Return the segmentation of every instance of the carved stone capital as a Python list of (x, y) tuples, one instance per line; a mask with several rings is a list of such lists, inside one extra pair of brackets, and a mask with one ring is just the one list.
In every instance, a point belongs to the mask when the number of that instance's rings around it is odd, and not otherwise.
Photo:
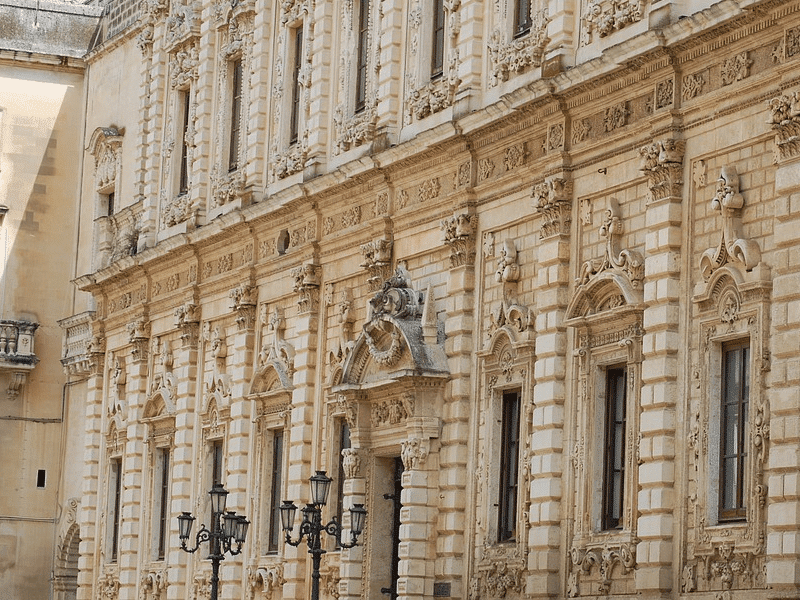
[(364, 259), (360, 265), (368, 271), (368, 285), (371, 291), (375, 291), (379, 290), (383, 283), (391, 276), (391, 272), (393, 241), (390, 237), (385, 236), (364, 244), (359, 247)]
[(445, 244), (451, 248), (450, 263), (452, 268), (474, 264), (476, 253), (476, 233), (478, 217), (467, 213), (461, 214), (441, 221), (441, 227)]
[(537, 184), (533, 187), (532, 195), (534, 210), (543, 217), (540, 233), (540, 240), (556, 235), (565, 235), (569, 234), (571, 222), (571, 208), (573, 185), (570, 180), (556, 177)]
[(770, 113), (767, 121), (775, 133), (775, 162), (790, 159), (800, 154), (800, 90), (789, 94), (770, 99), (767, 103)]
[(683, 168), (682, 164), (685, 146), (684, 140), (665, 139), (665, 140), (656, 141), (641, 148), (639, 152), (642, 159), (641, 170), (647, 179), (651, 195), (651, 201), (656, 201), (671, 197), (678, 198), (682, 197), (682, 189), (683, 179), (682, 174)]

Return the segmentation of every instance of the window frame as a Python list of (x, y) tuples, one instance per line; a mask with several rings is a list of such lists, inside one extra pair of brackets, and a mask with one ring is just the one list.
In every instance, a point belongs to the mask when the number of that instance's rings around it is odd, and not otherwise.
[(265, 554), (272, 555), (279, 554), (284, 544), (279, 510), (286, 484), (286, 468), (287, 450), (286, 445), (288, 438), (284, 427), (267, 429), (268, 446), (272, 449), (269, 452), (269, 459), (264, 471), (265, 477), (269, 473), (269, 493), (264, 495), (267, 505), (265, 509), (265, 523), (264, 540)]
[(192, 90), (190, 85), (188, 87), (177, 90), (177, 110), (180, 124), (178, 144), (179, 149), (178, 158), (178, 171), (176, 181), (176, 196), (188, 195), (190, 190), (191, 182), (191, 172), (188, 137), (191, 125), (191, 98)]
[(227, 172), (231, 173), (238, 170), (241, 166), (241, 138), (243, 122), (242, 114), (244, 106), (244, 58), (239, 55), (228, 59), (228, 79), (230, 86), (228, 91), (229, 105), (227, 147), (228, 145), (227, 160)]
[[(723, 523), (747, 520), (748, 475), (749, 417), (750, 377), (750, 339), (732, 342), (722, 343), (720, 350), (721, 357), (720, 366), (721, 377), (719, 414), (720, 422), (718, 508), (718, 522)], [(728, 455), (725, 450), (728, 439), (727, 414), (726, 407), (735, 403), (727, 401), (729, 377), (728, 379), (727, 359), (731, 354), (742, 350), (746, 356), (737, 366), (743, 384), (735, 390), (737, 410), (735, 425), (738, 427), (736, 443), (738, 452)], [(736, 462), (733, 475), (735, 480), (735, 506), (729, 509), (725, 507), (726, 483), (731, 474), (724, 464), (728, 458), (733, 458)]]
[(497, 543), (508, 543), (515, 542), (517, 537), (520, 474), (521, 462), (520, 458), (522, 421), (521, 417), (522, 397), (521, 390), (516, 389), (502, 390), (500, 403), (499, 468), (499, 482), (497, 504), (497, 532), (496, 539)]
[[(626, 448), (627, 428), (626, 418), (627, 414), (627, 365), (613, 365), (605, 368), (603, 402), (605, 406), (603, 424), (604, 429), (601, 522), (601, 531), (621, 530), (624, 511), (626, 506), (625, 497)], [(615, 482), (619, 475), (619, 483)], [(621, 395), (619, 392), (621, 383)], [(612, 428), (612, 418), (614, 423)]]
[(304, 39), (305, 31), (305, 24), (301, 18), (295, 25), (288, 28), (289, 34), (288, 63), (292, 68), (286, 71), (290, 78), (287, 83), (292, 87), (289, 96), (289, 117), (287, 127), (287, 146), (293, 146), (299, 142), (301, 129), (302, 88), (301, 77), (303, 66), (303, 55), (306, 44)]
[(432, 0), (430, 47), (430, 80), (433, 81), (443, 77), (446, 51), (445, 47), (446, 37), (446, 16), (444, 4), (444, 0)]
[(357, 5), (358, 7), (358, 15), (355, 20), (356, 24), (355, 77), (354, 114), (360, 114), (366, 109), (367, 99), (367, 90), (368, 80), (367, 73), (369, 62), (370, 14), (372, 4), (371, 0), (359, 0)]
[(157, 447), (153, 482), (154, 493), (153, 498), (153, 531), (156, 542), (153, 547), (156, 551), (154, 555), (156, 561), (162, 561), (166, 559), (169, 545), (168, 540), (169, 536), (171, 483), (172, 451), (170, 446)]

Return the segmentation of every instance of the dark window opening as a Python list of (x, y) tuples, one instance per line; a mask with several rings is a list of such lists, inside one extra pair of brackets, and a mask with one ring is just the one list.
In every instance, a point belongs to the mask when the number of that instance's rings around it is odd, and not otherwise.
[(270, 483), (270, 495), (269, 520), (268, 543), (267, 548), (268, 552), (278, 552), (282, 541), (281, 534), (281, 528), (280, 509), (283, 467), (283, 446), (284, 436), (282, 430), (277, 430), (273, 432)]
[[(338, 434), (338, 445), (339, 451), (337, 473), (337, 487), (336, 504), (335, 509), (338, 522), (341, 523), (342, 519), (344, 504), (344, 481), (345, 477), (344, 470), (344, 459), (342, 451), (351, 447), (350, 434), (350, 429), (346, 420), (342, 419), (339, 421)], [(340, 541), (337, 537), (336, 544), (338, 546)]]
[(602, 508), (602, 526), (604, 530), (618, 529), (622, 527), (622, 519), (624, 500), (625, 458), (626, 398), (626, 391), (627, 369), (623, 368), (611, 368), (606, 371), (605, 442), (605, 455)]
[(514, 31), (514, 37), (516, 38), (526, 35), (530, 30), (532, 26), (532, 21), (530, 12), (531, 8), (530, 4), (530, 0), (517, 0), (515, 8)]
[(443, 72), (444, 58), (444, 31), (445, 25), (444, 0), (433, 0), (433, 16), (431, 50), (431, 79), (435, 79), (442, 76)]
[(112, 509), (110, 517), (111, 535), (110, 562), (116, 562), (118, 557), (119, 539), (119, 533), (121, 517), (120, 513), (121, 503), (122, 479), (122, 463), (121, 459), (116, 459), (111, 461), (111, 469), (110, 469), (112, 493)]
[(719, 521), (742, 520), (746, 518), (746, 489), (745, 480), (747, 460), (749, 391), (749, 341), (723, 346), (721, 405), (720, 474)]
[(399, 595), (397, 584), (399, 577), (399, 571), (400, 527), (401, 521), (400, 516), (402, 508), (401, 500), (402, 488), (402, 478), (404, 470), (402, 459), (397, 456), (394, 461), (393, 494), (384, 494), (384, 498), (392, 500), (393, 505), (391, 535), (390, 543), (392, 549), (390, 571), (390, 586), (381, 589), (382, 594), (386, 595), (392, 600), (396, 600)]
[(514, 541), (516, 535), (519, 456), (520, 416), (520, 393), (517, 391), (503, 392), (502, 407), (501, 432), (500, 485), (498, 503), (498, 542)]
[(37, 488), (45, 488), (46, 478), (46, 471), (40, 468), (37, 472)]
[(182, 195), (188, 193), (189, 183), (189, 138), (190, 106), (190, 90), (182, 91), (183, 108), (181, 138), (181, 151), (179, 181), (179, 194)]
[(158, 545), (158, 560), (164, 560), (166, 551), (169, 517), (168, 501), (169, 497), (170, 454), (169, 449), (163, 449), (160, 453), (160, 463), (161, 472), (159, 492)]
[(359, 4), (358, 27), (358, 38), (356, 76), (356, 85), (355, 112), (360, 112), (364, 110), (366, 103), (366, 89), (368, 54), (368, 38), (369, 16), (370, 3), (369, 0), (360, 0)]
[(302, 63), (303, 27), (301, 26), (294, 29), (294, 54), (292, 62), (292, 90), (290, 118), (289, 144), (297, 143), (299, 136), (300, 106), (301, 94), (300, 75)]
[(106, 216), (113, 216), (115, 209), (115, 194), (112, 190), (112, 192), (108, 193), (106, 197)]
[(229, 139), (229, 171), (235, 171), (239, 165), (239, 150), (241, 123), (242, 97), (242, 60), (238, 59), (232, 62), (231, 69), (232, 90), (231, 101), (230, 136)]

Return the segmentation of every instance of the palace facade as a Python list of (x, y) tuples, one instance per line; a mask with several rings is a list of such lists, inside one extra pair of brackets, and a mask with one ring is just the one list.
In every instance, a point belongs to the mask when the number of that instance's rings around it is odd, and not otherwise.
[(81, 472), (71, 535), (53, 548), (78, 574), (55, 597), (88, 600), (197, 600), (208, 597), (211, 568), (202, 551), (190, 556), (180, 550), (176, 516), (187, 510), (208, 524), (211, 486), (220, 482), (230, 493), (227, 506), (252, 522), (243, 553), (222, 562), (221, 598), (292, 600), (309, 596), (311, 562), (306, 548), (286, 545), (276, 509), (284, 499), (309, 502), (309, 476), (322, 469), (334, 479), (324, 517), (340, 516), (347, 531), (351, 505), (366, 506), (366, 528), (355, 549), (328, 542), (322, 564), (322, 597), (327, 600), (429, 599), (624, 598), (724, 600), (797, 598), (800, 575), (800, 4), (793, 0), (284, 0), (110, 0), (85, 55), (73, 233), (69, 231), (76, 298), (62, 323), (71, 399), (85, 414), (79, 449), (61, 455)]

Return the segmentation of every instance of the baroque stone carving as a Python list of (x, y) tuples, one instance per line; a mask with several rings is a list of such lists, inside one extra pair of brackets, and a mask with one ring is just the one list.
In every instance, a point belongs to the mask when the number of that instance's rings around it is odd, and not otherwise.
[(292, 270), (291, 274), (294, 280), (294, 291), (299, 297), (297, 301), (301, 313), (314, 312), (318, 311), (320, 296), (320, 283), (321, 267), (313, 263), (305, 263), (305, 264)]
[(591, 122), (586, 118), (576, 121), (572, 125), (572, 144), (576, 145), (588, 139), (591, 129)]
[(594, 568), (598, 569), (600, 581), (598, 591), (603, 595), (609, 594), (612, 581), (612, 574), (615, 566), (619, 565), (622, 574), (626, 576), (636, 565), (636, 542), (630, 544), (626, 543), (615, 545), (606, 544), (603, 548), (588, 549), (578, 548), (572, 548), (570, 555), (571, 561), (568, 582), (568, 597), (576, 597), (580, 595), (580, 584), (581, 578), (589, 576)]
[(698, 96), (702, 91), (705, 83), (705, 79), (702, 73), (697, 73), (684, 76), (682, 84), (682, 96), (683, 100), (689, 100)]
[(510, 592), (522, 593), (524, 586), (525, 562), (518, 547), (508, 548), (500, 546), (498, 547), (484, 547), (484, 557), (476, 564), (476, 575), (471, 585), (470, 600), (477, 600), (481, 598), (506, 598)]
[(628, 25), (643, 20), (645, 0), (589, 0), (583, 19), (583, 33), (582, 44), (587, 45), (593, 41), (596, 33), (600, 38), (605, 37), (618, 30)]
[(357, 448), (346, 448), (342, 450), (342, 462), (345, 479), (350, 479), (358, 477), (361, 463), (360, 452)]
[(476, 256), (476, 241), (477, 215), (462, 214), (443, 220), (441, 224), (445, 244), (449, 246), (451, 250), (450, 260), (452, 268), (473, 264)]
[(412, 394), (406, 393), (397, 398), (393, 398), (379, 402), (374, 403), (372, 407), (371, 422), (373, 427), (378, 427), (390, 425), (396, 425), (403, 422), (414, 414), (415, 399)]
[(340, 103), (336, 108), (334, 115), (334, 124), (336, 135), (335, 153), (338, 154), (349, 150), (370, 141), (374, 138), (378, 117), (376, 106), (372, 105), (350, 117), (345, 117), (345, 107)]
[(488, 44), (489, 54), (491, 62), (490, 86), (494, 86), (508, 79), (510, 73), (520, 72), (528, 67), (537, 67), (541, 65), (543, 54), (549, 40), (547, 36), (547, 26), (549, 21), (546, 8), (533, 13), (530, 32), (519, 38), (509, 40), (507, 34), (502, 34), (500, 27), (492, 31)]
[(507, 239), (503, 242), (498, 261), (498, 265), (495, 275), (497, 283), (508, 283), (518, 281), (520, 273), (520, 268), (517, 259), (517, 250), (513, 240)]
[(535, 185), (532, 192), (533, 203), (535, 211), (543, 217), (540, 233), (540, 240), (555, 235), (564, 235), (569, 234), (571, 222), (571, 203), (573, 186), (571, 181), (556, 177)]
[(704, 252), (700, 260), (700, 270), (705, 281), (709, 281), (714, 272), (726, 264), (731, 263), (742, 267), (747, 271), (752, 270), (761, 260), (761, 253), (757, 241), (745, 239), (742, 230), (741, 212), (744, 205), (744, 198), (739, 189), (739, 176), (734, 165), (729, 165), (722, 168), (716, 191), (711, 203), (713, 209), (721, 212), (723, 219), (722, 233), (719, 245)]
[(172, 56), (171, 67), (170, 82), (172, 89), (182, 89), (188, 86), (193, 82), (197, 80), (198, 75), (199, 57), (199, 48), (197, 44), (192, 44), (181, 48)]
[(721, 66), (721, 80), (722, 86), (730, 85), (749, 76), (749, 69), (753, 62), (749, 57), (749, 53), (745, 51), (724, 61)]
[(98, 580), (98, 592), (101, 600), (115, 600), (118, 598), (120, 585), (118, 576), (116, 572), (109, 570), (105, 570)]
[(580, 275), (575, 284), (582, 287), (595, 277), (608, 270), (618, 270), (624, 272), (633, 288), (639, 288), (644, 277), (644, 259), (638, 251), (629, 249), (620, 249), (620, 243), (623, 230), (622, 215), (616, 198), (610, 198), (605, 220), (600, 230), (600, 235), (606, 239), (606, 247), (604, 257), (597, 259), (592, 259), (584, 263), (581, 268)]
[(361, 245), (360, 249), (364, 259), (360, 266), (368, 271), (368, 285), (371, 291), (377, 291), (381, 286), (391, 275), (391, 263), (392, 257), (393, 241), (390, 237), (384, 236), (366, 244)]
[(210, 175), (212, 190), (212, 197), (211, 208), (225, 205), (245, 195), (246, 177), (243, 169), (239, 169), (229, 172), (216, 166)]
[(629, 115), (629, 111), (627, 106), (627, 102), (622, 102), (606, 108), (604, 112), (604, 128), (606, 133), (609, 133), (617, 129), (624, 127), (627, 123), (627, 119)]
[(141, 600), (160, 600), (168, 585), (167, 574), (165, 570), (145, 572), (141, 577), (140, 594)]
[(682, 186), (683, 182), (682, 175), (683, 170), (682, 165), (685, 144), (682, 140), (667, 139), (656, 141), (643, 147), (639, 151), (642, 161), (640, 169), (647, 178), (651, 196), (651, 202), (671, 197), (680, 198), (682, 194)]
[(181, 330), (181, 339), (184, 345), (189, 345), (196, 344), (198, 340), (199, 324), (200, 320), (199, 307), (190, 301), (176, 308), (174, 312), (175, 322), (176, 327)]
[(504, 164), (506, 171), (510, 171), (523, 165), (527, 156), (524, 141), (506, 148), (504, 155)]
[(238, 314), (235, 320), (240, 331), (248, 329), (252, 329), (255, 323), (255, 311), (258, 289), (248, 284), (242, 284), (229, 291), (229, 297), (231, 301), (231, 308)]
[(430, 451), (430, 439), (414, 438), (401, 442), (401, 459), (406, 470), (413, 470), (420, 469), (427, 458)]
[(247, 589), (249, 600), (256, 600), (256, 593), (260, 590), (261, 594), (260, 598), (264, 600), (271, 600), (274, 591), (284, 584), (283, 565), (281, 562), (261, 567), (248, 567)]
[(263, 332), (258, 362), (261, 368), (270, 363), (277, 363), (281, 365), (290, 380), (293, 375), (295, 351), (294, 347), (284, 339), (284, 335), (286, 324), (281, 309), (276, 306), (270, 315), (268, 322), (264, 324), (267, 331), (267, 336)]
[(770, 99), (767, 103), (770, 111), (768, 122), (775, 133), (776, 159), (786, 159), (794, 157), (800, 154), (800, 92), (795, 92)]

